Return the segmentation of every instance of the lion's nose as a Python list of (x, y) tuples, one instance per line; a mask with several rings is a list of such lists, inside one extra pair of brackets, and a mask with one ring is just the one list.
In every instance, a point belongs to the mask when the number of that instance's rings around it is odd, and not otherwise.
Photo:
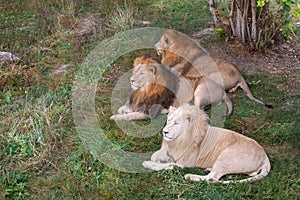
[(163, 135), (167, 135), (169, 132), (167, 131), (163, 131)]
[(136, 81), (135, 80), (130, 79), (130, 83), (132, 84)]

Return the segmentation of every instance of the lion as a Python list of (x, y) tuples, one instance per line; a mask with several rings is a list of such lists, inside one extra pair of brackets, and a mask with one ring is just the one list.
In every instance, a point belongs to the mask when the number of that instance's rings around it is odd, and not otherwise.
[(213, 80), (226, 90), (230, 92), (234, 92), (239, 86), (246, 94), (250, 100), (252, 100), (269, 108), (273, 108), (273, 106), (255, 98), (252, 94), (245, 80), (235, 65), (225, 60), (214, 57), (209, 56), (207, 52), (195, 41), (186, 35), (177, 31), (171, 29), (167, 29), (164, 33), (159, 42), (158, 41), (155, 45), (158, 55), (162, 54), (162, 58), (161, 63), (169, 66), (174, 69), (187, 78), (195, 78), (204, 76)]
[(195, 105), (204, 108), (212, 104), (215, 104), (221, 101), (225, 101), (228, 109), (228, 116), (233, 112), (232, 103), (225, 91), (214, 82), (207, 78), (187, 79), (180, 75), (179, 76), (172, 72), (172, 69), (155, 61), (147, 64), (137, 64), (133, 69), (133, 74), (130, 79), (132, 91), (126, 104), (118, 109), (118, 114), (111, 116), (111, 119), (118, 120), (132, 120), (150, 118), (152, 119), (157, 117), (161, 113), (167, 113), (170, 106), (178, 107), (180, 104), (193, 101)]
[[(151, 155), (151, 161), (145, 161), (142, 163), (143, 167), (158, 171), (158, 170), (171, 169), (175, 166), (192, 168), (193, 167), (205, 168), (210, 173), (204, 176), (193, 174), (187, 174), (183, 177), (187, 180), (198, 181), (204, 180), (209, 182), (232, 183), (240, 183), (258, 180), (266, 176), (269, 172), (271, 167), (270, 162), (263, 148), (254, 140), (233, 131), (208, 125), (208, 117), (205, 112), (195, 105), (184, 104), (178, 108), (170, 107), (166, 125), (163, 129), (163, 140), (161, 148)], [(220, 180), (220, 178), (228, 174), (246, 174), (252, 177), (239, 180)]]
[(130, 82), (132, 90), (129, 96), (129, 98), (125, 105), (118, 109), (118, 114), (111, 116), (111, 119), (118, 120), (132, 120), (150, 118), (152, 119), (157, 117), (161, 113), (166, 113), (169, 106), (171, 106), (174, 101), (175, 97), (175, 92), (177, 88), (177, 84), (179, 81), (178, 77), (174, 74), (170, 72), (167, 68), (160, 64), (155, 62), (150, 63), (152, 64), (139, 64), (134, 67), (132, 71), (133, 73), (130, 78)]

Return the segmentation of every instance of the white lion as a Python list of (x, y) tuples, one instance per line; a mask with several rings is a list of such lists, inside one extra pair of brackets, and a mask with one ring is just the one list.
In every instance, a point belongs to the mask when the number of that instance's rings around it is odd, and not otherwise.
[[(186, 174), (184, 179), (198, 181), (202, 180), (225, 183), (247, 182), (257, 180), (266, 176), (270, 170), (270, 163), (268, 158), (262, 147), (254, 140), (233, 131), (210, 126), (207, 121), (208, 117), (204, 111), (197, 106), (184, 104), (178, 108), (170, 108), (166, 125), (163, 130), (163, 141), (161, 149), (154, 153), (151, 157), (151, 161), (143, 161), (143, 167), (155, 170), (171, 169), (175, 166), (184, 167), (199, 167), (204, 168), (211, 173), (205, 176), (192, 174)], [(247, 174), (252, 177), (235, 181), (234, 180), (222, 181), (218, 179), (227, 174)]]

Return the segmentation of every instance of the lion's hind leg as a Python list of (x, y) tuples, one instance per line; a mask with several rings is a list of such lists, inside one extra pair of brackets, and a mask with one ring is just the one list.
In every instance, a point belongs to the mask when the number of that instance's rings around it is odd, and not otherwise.
[(200, 181), (206, 179), (206, 176), (202, 176), (194, 174), (187, 174), (184, 176), (185, 180), (198, 181)]
[(227, 116), (230, 116), (231, 115), (233, 110), (233, 106), (231, 101), (228, 95), (225, 93), (224, 102), (226, 103), (227, 109), (228, 111)]

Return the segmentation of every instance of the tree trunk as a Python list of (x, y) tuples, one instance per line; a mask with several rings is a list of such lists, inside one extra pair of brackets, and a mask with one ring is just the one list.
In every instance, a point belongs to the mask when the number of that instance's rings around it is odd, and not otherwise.
[(227, 10), (229, 14), (229, 22), (231, 29), (233, 37), (234, 36), (236, 36), (237, 35), (236, 30), (234, 26), (233, 19), (234, 5), (234, 1), (232, 0), (230, 4), (230, 9), (227, 5)]
[(251, 17), (252, 22), (251, 29), (251, 37), (254, 44), (256, 43), (257, 37), (257, 26), (256, 22), (257, 24), (256, 19), (256, 0), (251, 0), (251, 11), (252, 19)]
[(241, 29), (242, 24), (241, 21), (240, 12), (238, 12), (238, 8), (236, 6), (236, 15), (235, 19), (236, 23), (236, 35), (238, 38), (242, 38)]
[(217, 16), (216, 13), (215, 8), (215, 4), (214, 0), (206, 0), (209, 5), (210, 12), (212, 16), (214, 25), (214, 27), (217, 27), (219, 21)]
[[(248, 44), (253, 49), (262, 47), (269, 41), (277, 35), (280, 31), (280, 19), (272, 19), (273, 14), (269, 11), (269, 2), (265, 0), (265, 5), (261, 7), (257, 7), (257, 0), (231, 0), (225, 1), (226, 5), (227, 13), (223, 9), (218, 10), (218, 5), (216, 5), (215, 0), (206, 0), (208, 3), (210, 11), (213, 17), (213, 21), (215, 26), (223, 28), (228, 34), (230, 36), (238, 37), (244, 45)], [(278, 10), (277, 13), (280, 18), (280, 11), (282, 10)]]

